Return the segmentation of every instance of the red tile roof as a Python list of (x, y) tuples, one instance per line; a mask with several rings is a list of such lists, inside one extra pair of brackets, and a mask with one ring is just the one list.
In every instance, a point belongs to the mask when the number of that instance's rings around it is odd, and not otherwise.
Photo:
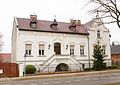
[(69, 28), (70, 24), (71, 23), (61, 22), (57, 22), (58, 24), (57, 28), (58, 27), (57, 31), (56, 29), (52, 29), (50, 26), (53, 22), (53, 21), (39, 20), (37, 20), (37, 28), (32, 28), (30, 25), (30, 19), (22, 18), (17, 18), (18, 24), (18, 26), (19, 30), (32, 31), (48, 32), (63, 33), (79, 34), (88, 35), (87, 28), (84, 27), (84, 25), (76, 26), (76, 30), (72, 30)]
[(11, 58), (11, 53), (0, 53), (0, 61), (6, 61), (10, 62)]

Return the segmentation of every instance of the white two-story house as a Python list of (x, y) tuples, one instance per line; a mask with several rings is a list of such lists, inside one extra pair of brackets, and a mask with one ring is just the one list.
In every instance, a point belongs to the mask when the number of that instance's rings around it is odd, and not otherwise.
[(39, 20), (37, 19), (37, 15), (30, 15), (30, 19), (24, 18), (14, 18), (12, 36), (12, 62), (17, 63), (18, 63), (19, 67), (19, 76), (23, 76), (24, 69), (26, 65), (32, 64), (36, 67), (37, 71), (44, 72), (48, 72), (67, 71), (80, 71), (84, 68), (92, 67), (93, 63), (92, 61), (93, 57), (92, 58), (93, 52), (93, 47), (97, 42), (99, 39), (100, 44), (104, 50), (104, 54), (106, 55), (105, 59), (106, 65), (110, 65), (111, 60), (110, 49), (110, 43), (109, 30), (103, 25), (101, 20), (97, 17), (95, 18), (91, 21), (85, 24), (81, 24), (80, 20), (70, 20), (70, 23), (63, 22), (59, 22), (55, 19), (52, 21), (43, 20)]

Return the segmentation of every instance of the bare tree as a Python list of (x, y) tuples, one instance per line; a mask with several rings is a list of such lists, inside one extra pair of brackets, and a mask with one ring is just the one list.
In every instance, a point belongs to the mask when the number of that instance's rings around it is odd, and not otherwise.
[(90, 3), (94, 3), (98, 5), (97, 6), (94, 10), (92, 10), (93, 13), (97, 13), (95, 12), (99, 13), (100, 18), (105, 19), (106, 19), (104, 23), (104, 24), (117, 23), (117, 25), (120, 29), (120, 9), (118, 5), (120, 4), (117, 2), (120, 2), (119, 0), (90, 0)]

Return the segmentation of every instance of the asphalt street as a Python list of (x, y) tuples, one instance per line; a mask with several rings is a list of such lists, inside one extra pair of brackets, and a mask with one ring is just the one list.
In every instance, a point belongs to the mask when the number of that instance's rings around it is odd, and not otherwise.
[(107, 74), (101, 74), (91, 75), (77, 76), (68, 77), (62, 78), (57, 78), (45, 79), (41, 79), (31, 80), (33, 79), (29, 80), (22, 80), (14, 81), (16, 80), (12, 81), (4, 82), (0, 84), (1, 85), (99, 85), (103, 84), (110, 83), (120, 82), (120, 73), (111, 73)]

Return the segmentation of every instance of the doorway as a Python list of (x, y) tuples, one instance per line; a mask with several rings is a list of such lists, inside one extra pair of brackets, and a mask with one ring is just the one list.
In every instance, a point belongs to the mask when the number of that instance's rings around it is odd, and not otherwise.
[(60, 55), (61, 53), (61, 43), (54, 43), (54, 51), (56, 55)]

